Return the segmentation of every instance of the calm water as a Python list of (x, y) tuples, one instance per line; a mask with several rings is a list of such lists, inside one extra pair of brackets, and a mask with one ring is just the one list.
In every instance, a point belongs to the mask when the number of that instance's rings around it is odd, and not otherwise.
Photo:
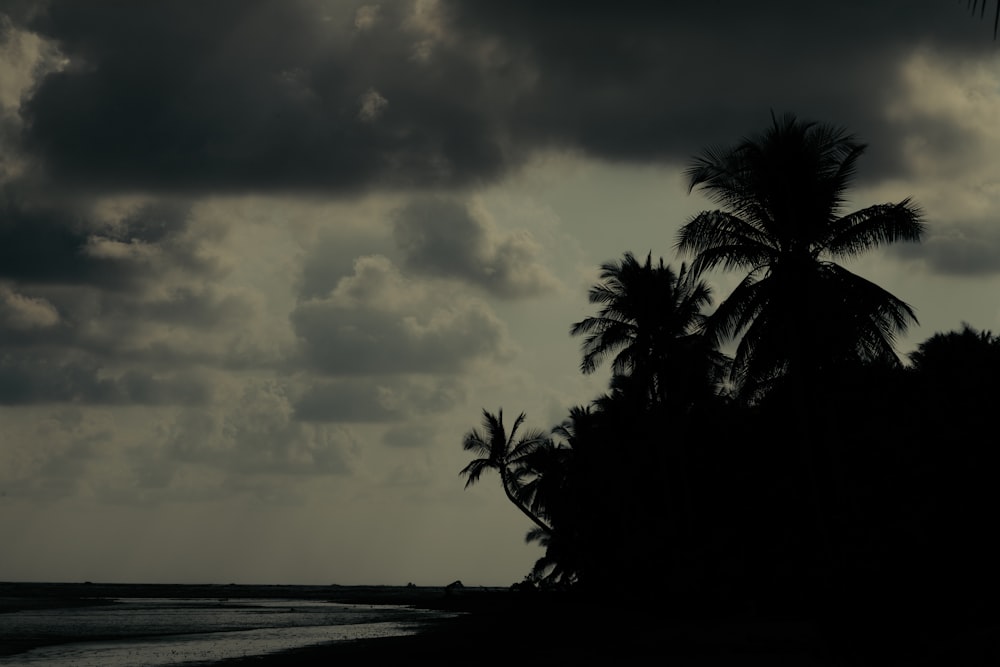
[(45, 641), (72, 636), (73, 642), (33, 649), (27, 652), (0, 658), (0, 666), (99, 667), (149, 666), (206, 663), (227, 658), (262, 654), (331, 641), (396, 636), (413, 634), (416, 621), (442, 616), (438, 613), (386, 605), (349, 605), (300, 600), (244, 599), (229, 600), (128, 598), (117, 600), (114, 605), (64, 609), (30, 610), (0, 615), (0, 637), (38, 637)]

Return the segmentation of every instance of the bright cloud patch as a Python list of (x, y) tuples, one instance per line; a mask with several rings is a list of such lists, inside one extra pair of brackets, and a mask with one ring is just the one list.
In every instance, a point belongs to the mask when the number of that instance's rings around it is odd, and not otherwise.
[(886, 183), (875, 192), (914, 195), (926, 212), (928, 227), (925, 240), (920, 246), (895, 248), (892, 254), (922, 261), (931, 272), (949, 275), (982, 275), (1000, 272), (1000, 235), (995, 232), (1000, 216), (1000, 182), (995, 165), (1000, 149), (1000, 81), (995, 58), (990, 62), (965, 60), (930, 51), (918, 51), (902, 65), (899, 91), (887, 108), (887, 113), (902, 137), (903, 154), (913, 178), (905, 182)]
[(408, 279), (385, 257), (378, 255), (358, 258), (352, 275), (342, 279), (328, 297), (304, 302), (292, 314), (293, 325), (302, 342), (302, 362), (306, 368), (333, 375), (455, 372), (476, 359), (502, 357), (506, 348), (504, 327), (484, 302), (464, 296), (458, 290), (442, 290)]
[(0, 285), (0, 319), (7, 328), (25, 330), (50, 327), (58, 323), (59, 319), (59, 314), (53, 305), (44, 299), (25, 296), (16, 292), (7, 286)]

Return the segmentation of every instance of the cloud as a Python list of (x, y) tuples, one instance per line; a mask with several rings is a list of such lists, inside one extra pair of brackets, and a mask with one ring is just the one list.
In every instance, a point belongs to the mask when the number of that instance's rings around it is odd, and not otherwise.
[(98, 3), (87, 6), (56, 0), (26, 27), (57, 48), (67, 64), (61, 71), (42, 74), (21, 106), (24, 149), (44, 162), (47, 176), (66, 187), (106, 191), (175, 193), (289, 191), (351, 192), (374, 186), (463, 185), (501, 172), (509, 159), (491, 126), (490, 91), (474, 64), (454, 52), (443, 69), (430, 68), (411, 57), (425, 34), (411, 23), (413, 4), (405, 2), (365, 8), (298, 2), (221, 0), (203, 8), (171, 3), (156, 6)]
[(933, 226), (926, 239), (919, 245), (905, 244), (893, 249), (894, 254), (900, 258), (921, 262), (930, 272), (950, 276), (959, 276), (984, 277), (1000, 273), (1000, 237), (995, 220), (993, 224), (975, 223), (957, 223)]
[(541, 248), (529, 232), (521, 231), (502, 236), (496, 229), (487, 211), (481, 206), (448, 199), (436, 198), (412, 202), (396, 212), (394, 223), (394, 237), (404, 256), (404, 267), (418, 273), (455, 279), (474, 284), (497, 296), (508, 298), (539, 295), (557, 286), (556, 278), (540, 263)]
[(342, 381), (319, 381), (314, 383), (305, 390), (294, 404), (295, 415), (296, 419), (309, 422), (351, 422), (355, 423), (392, 421), (400, 419), (408, 411), (408, 402), (392, 384), (362, 379), (354, 379), (348, 382)]
[(16, 292), (8, 286), (0, 284), (0, 320), (5, 327), (16, 330), (29, 330), (50, 327), (56, 325), (59, 321), (58, 311), (46, 299), (25, 296)]
[(195, 502), (244, 495), (289, 500), (296, 493), (288, 480), (357, 474), (360, 467), (361, 444), (352, 432), (340, 425), (297, 422), (283, 384), (270, 380), (255, 379), (240, 383), (233, 394), (220, 393), (212, 403), (171, 407), (160, 405), (111, 410), (99, 405), (65, 405), (56, 407), (35, 405), (0, 406), (0, 416), (4, 423), (4, 447), (0, 447), (0, 493), (29, 497), (35, 501), (72, 496), (97, 498), (103, 502), (146, 505), (172, 501)]
[(404, 449), (415, 448), (425, 448), (437, 441), (437, 434), (435, 428), (416, 423), (408, 423), (403, 425), (390, 427), (383, 435), (383, 443), (391, 447)]
[(362, 32), (371, 29), (378, 20), (381, 7), (378, 5), (363, 5), (357, 9), (355, 16), (354, 25), (357, 30)]
[(188, 277), (218, 276), (222, 269), (213, 257), (204, 254), (204, 238), (189, 226), (188, 207), (168, 202), (151, 202), (126, 210), (123, 215), (104, 220), (91, 206), (76, 201), (64, 208), (32, 204), (0, 196), (0, 277), (32, 284), (88, 284), (116, 291), (125, 291), (145, 285), (170, 273), (182, 272)]
[(103, 368), (91, 359), (74, 359), (69, 353), (63, 355), (27, 350), (0, 352), (0, 404), (13, 405), (66, 403), (108, 405), (182, 405), (201, 404), (210, 400), (211, 390), (205, 379), (192, 372), (170, 372), (158, 374), (145, 369), (132, 369), (116, 372)]
[(322, 374), (346, 375), (421, 373), (456, 373), (475, 360), (503, 358), (508, 352), (505, 328), (484, 302), (463, 295), (460, 290), (441, 290), (407, 278), (385, 257), (376, 255), (356, 259), (353, 274), (340, 280), (334, 290), (325, 298), (311, 299), (300, 304), (291, 315), (292, 324), (301, 341), (300, 365)]
[[(88, 479), (105, 456), (114, 439), (114, 427), (106, 415), (87, 415), (77, 408), (40, 412), (18, 408), (16, 413), (9, 408), (0, 407), (4, 423), (4, 447), (0, 448), (0, 489), (13, 495), (30, 495), (37, 499), (47, 499), (71, 496), (84, 492), (88, 485)], [(17, 419), (28, 410), (30, 418)]]
[(379, 187), (459, 187), (497, 180), (541, 149), (568, 149), (611, 160), (678, 163), (706, 145), (738, 137), (767, 122), (770, 108), (843, 124), (881, 145), (869, 165), (869, 176), (899, 168), (900, 139), (883, 111), (902, 75), (898, 65), (911, 51), (928, 44), (959, 57), (985, 52), (990, 43), (984, 26), (955, 7), (918, 7), (900, 0), (882, 3), (841, 2), (819, 22), (793, 2), (718, 7), (694, 4), (633, 5), (626, 11), (609, 10), (604, 3), (576, 3), (572, 12), (531, 2), (405, 2), (365, 5), (223, 0), (195, 8), (182, 3), (144, 4), (88, 3), (54, 0), (45, 12), (18, 22), (17, 31), (56, 48), (66, 65), (41, 71), (19, 108), (24, 150), (42, 161), (49, 176), (63, 185), (109, 191), (207, 192), (290, 191), (354, 192)]
[(360, 445), (346, 429), (337, 425), (308, 424), (297, 421), (284, 387), (279, 382), (254, 380), (246, 383), (242, 393), (234, 403), (220, 411), (194, 410), (182, 412), (166, 430), (165, 455), (171, 461), (198, 464), (242, 474), (290, 474), (303, 475), (345, 474), (354, 470)]
[(385, 110), (388, 106), (388, 100), (375, 90), (370, 88), (360, 97), (360, 108), (358, 112), (358, 118), (365, 122), (372, 122), (382, 115)]
[(336, 422), (345, 423), (390, 422), (447, 411), (464, 399), (464, 390), (460, 382), (453, 378), (430, 375), (418, 376), (383, 376), (368, 378), (353, 377), (349, 380), (316, 380), (301, 390), (294, 402), (296, 419), (309, 422)]

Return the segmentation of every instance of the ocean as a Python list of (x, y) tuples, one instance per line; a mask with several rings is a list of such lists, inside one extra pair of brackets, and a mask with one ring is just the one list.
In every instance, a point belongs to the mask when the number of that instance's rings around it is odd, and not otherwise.
[(411, 589), (376, 587), (219, 586), (0, 584), (0, 667), (115, 667), (210, 664), (224, 659), (259, 655), (328, 642), (407, 635), (416, 632), (421, 622), (452, 615), (398, 604), (373, 604), (332, 600), (366, 600), (387, 601), (419, 598), (420, 594), (440, 594), (440, 589)]

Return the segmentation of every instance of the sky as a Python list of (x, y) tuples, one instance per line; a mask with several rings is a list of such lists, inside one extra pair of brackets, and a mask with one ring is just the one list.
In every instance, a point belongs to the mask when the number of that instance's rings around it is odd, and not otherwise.
[[(216, 0), (210, 3), (0, 0), (0, 580), (328, 584), (508, 585), (522, 579), (543, 550), (523, 542), (530, 525), (505, 499), (495, 475), (466, 490), (458, 471), (472, 458), (460, 444), (486, 408), (546, 430), (605, 390), (609, 369), (584, 377), (571, 324), (597, 312), (586, 300), (601, 265), (630, 251), (680, 265), (674, 247), (679, 227), (711, 203), (685, 182), (684, 168), (703, 148), (731, 146), (769, 126), (772, 112), (842, 126), (866, 143), (848, 209), (912, 198), (924, 211), (925, 242), (874, 251), (847, 265), (913, 305), (920, 323), (897, 342), (901, 356), (934, 333), (962, 325), (1000, 332), (1000, 43), (965, 3), (942, 0), (844, 0), (822, 8), (793, 1), (668, 3), (417, 0)], [(708, 275), (718, 303), (742, 276)]]

